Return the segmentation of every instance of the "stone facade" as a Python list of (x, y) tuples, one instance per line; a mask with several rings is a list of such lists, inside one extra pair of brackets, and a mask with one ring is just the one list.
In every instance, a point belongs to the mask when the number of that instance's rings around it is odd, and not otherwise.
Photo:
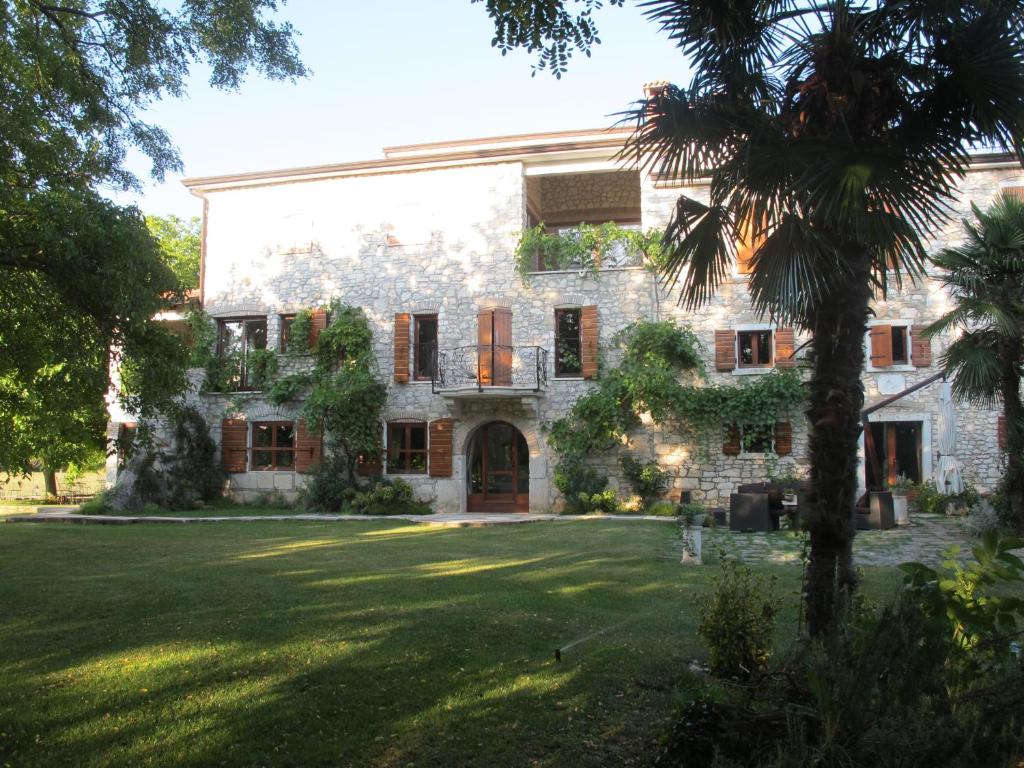
[[(477, 426), (495, 420), (510, 422), (523, 434), (529, 449), (529, 507), (534, 510), (558, 508), (561, 502), (551, 480), (555, 460), (543, 432), (594, 384), (581, 378), (556, 378), (550, 354), (542, 391), (509, 392), (497, 397), (457, 397), (434, 392), (430, 381), (394, 382), (394, 314), (437, 314), (440, 350), (476, 344), (479, 310), (500, 305), (511, 309), (513, 344), (554, 349), (554, 309), (594, 305), (598, 308), (600, 349), (609, 364), (612, 336), (637, 319), (672, 319), (693, 328), (705, 346), (710, 381), (736, 383), (750, 371), (714, 371), (715, 330), (769, 328), (751, 307), (745, 277), (737, 274), (696, 314), (679, 306), (679, 297), (643, 268), (533, 273), (524, 279), (517, 271), (514, 256), (519, 234), (528, 221), (527, 203), (546, 212), (594, 212), (615, 208), (638, 210), (643, 229), (663, 227), (680, 192), (705, 200), (707, 189), (666, 186), (616, 168), (614, 146), (585, 153), (575, 143), (524, 158), (510, 147), (508, 157), (467, 153), (466, 162), (421, 162), (407, 168), (391, 160), (377, 168), (343, 166), (284, 178), (274, 174), (187, 182), (206, 202), (203, 302), (212, 317), (266, 316), (270, 348), (277, 345), (280, 315), (340, 300), (364, 308), (372, 326), (381, 380), (389, 387), (384, 421), (454, 419), (454, 457), (452, 478), (404, 475), (422, 497), (435, 499), (438, 509), (464, 510), (467, 497), (467, 449)], [(722, 454), (723, 435), (707, 435), (698, 440), (646, 423), (620, 450), (656, 460), (674, 474), (673, 495), (684, 488), (710, 503), (725, 503), (737, 484), (764, 479), (770, 472), (806, 471), (806, 427), (802, 415), (794, 412), (792, 455)], [(1001, 455), (995, 444), (995, 412), (959, 405), (959, 454), (970, 480), (987, 490), (1001, 475)], [(937, 318), (947, 307), (946, 297), (934, 280), (893, 292), (876, 306), (876, 317), (922, 325)], [(221, 417), (241, 417), (248, 421), (293, 420), (301, 404), (277, 409), (256, 394), (199, 397), (218, 441)], [(919, 419), (924, 425), (923, 474), (929, 479), (938, 459), (936, 394), (927, 388), (876, 414), (876, 420)], [(979, 168), (964, 183), (956, 214), (968, 217), (970, 202), (985, 206), (1015, 171), (994, 166)], [(937, 372), (936, 366), (864, 372), (868, 404)], [(293, 495), (304, 479), (291, 473), (249, 472), (232, 475), (232, 491), (245, 499), (273, 489)], [(612, 487), (625, 491), (614, 452), (594, 459), (609, 475)], [(938, 248), (960, 240), (960, 222), (953, 222), (931, 246)], [(933, 341), (933, 360), (937, 363), (947, 339)]]

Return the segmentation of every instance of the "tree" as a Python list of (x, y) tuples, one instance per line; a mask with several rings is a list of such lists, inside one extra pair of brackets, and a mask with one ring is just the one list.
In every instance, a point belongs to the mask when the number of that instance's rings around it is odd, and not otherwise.
[(1021, 399), (1021, 377), (1024, 373), (1024, 202), (1005, 193), (987, 212), (973, 208), (975, 222), (964, 221), (966, 242), (958, 247), (945, 249), (932, 259), (957, 306), (926, 329), (930, 335), (953, 330), (962, 330), (961, 336), (951, 343), (940, 362), (953, 377), (953, 389), (958, 398), (985, 406), (1001, 400), (1007, 431), (1007, 460), (1006, 483), (1012, 517), (1019, 532), (1024, 532), (1024, 403)]
[(148, 230), (158, 244), (164, 262), (172, 271), (182, 289), (187, 290), (197, 288), (199, 284), (201, 242), (200, 221), (199, 217), (192, 217), (186, 220), (174, 215), (165, 216), (147, 215), (145, 221)]
[[(681, 301), (692, 309), (704, 303), (730, 273), (737, 241), (748, 240), (755, 246), (749, 289), (755, 308), (781, 321), (794, 323), (812, 333), (808, 391), (812, 496), (806, 614), (812, 635), (829, 628), (841, 597), (856, 585), (852, 550), (858, 438), (861, 432), (863, 341), (871, 298), (922, 274), (925, 255), (922, 239), (948, 220), (956, 183), (967, 172), (971, 145), (988, 145), (1020, 156), (1024, 129), (1024, 62), (1021, 55), (1022, 5), (1017, 2), (936, 3), (923, 0), (818, 3), (762, 0), (730, 3), (647, 0), (642, 6), (693, 65), (694, 76), (687, 87), (664, 86), (628, 114), (638, 126), (629, 144), (629, 157), (644, 168), (690, 184), (710, 178), (708, 203), (680, 196), (666, 235), (666, 278), (681, 285)], [(496, 46), (521, 45), (542, 53), (541, 68), (564, 65), (564, 50), (598, 41), (589, 15), (550, 25), (553, 5), (563, 9), (569, 1), (487, 0), (487, 9), (496, 20)], [(588, 11), (601, 5), (600, 0), (576, 0)]]
[(189, 67), (198, 62), (209, 66), (213, 86), (235, 89), (250, 68), (272, 78), (296, 78), (306, 73), (297, 56), (291, 27), (265, 18), (278, 7), (275, 0), (240, 0), (231, 3), (186, 0), (170, 10), (148, 0), (76, 0), (62, 4), (33, 0), (0, 0), (0, 387), (0, 424), (6, 436), (0, 448), (0, 471), (23, 472), (37, 459), (53, 470), (102, 437), (102, 410), (109, 363), (114, 355), (134, 373), (124, 396), (146, 414), (170, 404), (185, 383), (180, 345), (152, 319), (179, 282), (166, 265), (137, 208), (116, 206), (99, 194), (104, 188), (137, 188), (137, 179), (123, 167), (127, 151), (134, 147), (150, 158), (155, 179), (182, 166), (166, 132), (140, 118), (146, 106), (163, 97), (183, 95)]

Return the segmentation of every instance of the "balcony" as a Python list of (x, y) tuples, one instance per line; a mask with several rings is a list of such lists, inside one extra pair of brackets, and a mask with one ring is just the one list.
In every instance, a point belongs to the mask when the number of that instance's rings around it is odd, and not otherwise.
[(472, 345), (438, 351), (434, 373), (431, 380), (433, 392), (445, 396), (467, 398), (539, 396), (546, 387), (548, 350), (538, 346), (511, 346), (487, 344), (483, 345)]

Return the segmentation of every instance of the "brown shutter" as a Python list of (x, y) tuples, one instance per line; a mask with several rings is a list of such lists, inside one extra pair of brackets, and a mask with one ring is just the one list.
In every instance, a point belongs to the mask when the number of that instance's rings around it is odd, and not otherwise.
[(314, 349), (318, 342), (320, 333), (327, 327), (327, 311), (324, 309), (315, 309), (311, 311), (311, 322), (308, 340), (308, 345), (310, 349)]
[(379, 456), (375, 457), (366, 457), (361, 455), (357, 457), (356, 470), (357, 475), (362, 476), (377, 476), (382, 474), (383, 469), (383, 465)]
[(736, 266), (738, 274), (749, 274), (752, 270), (751, 263), (754, 252), (758, 244), (754, 242), (751, 222), (747, 221), (742, 228), (742, 233), (740, 239), (736, 245)]
[(222, 423), (221, 438), (221, 458), (223, 471), (232, 473), (247, 472), (247, 455), (248, 431), (246, 421), (242, 419), (223, 419)]
[(596, 304), (581, 307), (581, 371), (583, 378), (588, 379), (596, 378), (598, 374), (598, 342), (599, 338), (598, 311)]
[(407, 383), (409, 379), (410, 333), (410, 313), (396, 313), (394, 323), (394, 381), (398, 383)]
[(775, 425), (775, 453), (780, 456), (785, 455), (789, 455), (792, 451), (792, 428), (790, 422), (777, 422)]
[(792, 368), (796, 366), (795, 351), (795, 336), (793, 328), (780, 328), (775, 331), (775, 368)]
[(735, 456), (741, 452), (741, 437), (739, 429), (736, 425), (732, 425), (727, 428), (726, 440), (723, 445), (722, 451), (724, 455)]
[(478, 383), (482, 385), (491, 385), (493, 381), (493, 310), (485, 309), (478, 312)]
[(997, 417), (997, 444), (1000, 450), (1007, 450), (1008, 441), (1007, 424), (1005, 415), (1001, 414)]
[(731, 330), (715, 330), (715, 366), (717, 371), (730, 371), (734, 369), (736, 365), (736, 361), (735, 332)]
[(307, 429), (306, 423), (300, 419), (296, 425), (295, 457), (294, 464), (296, 472), (307, 473), (319, 466), (321, 458), (322, 437), (320, 431)]
[(892, 327), (888, 325), (878, 325), (870, 328), (869, 332), (870, 344), (870, 363), (877, 368), (893, 366), (892, 349)]
[(453, 441), (453, 419), (445, 418), (429, 422), (429, 477), (450, 477), (452, 473)]
[(925, 337), (923, 333), (925, 326), (917, 325), (911, 326), (911, 361), (914, 366), (919, 367), (929, 367), (932, 363), (931, 339)]
[(510, 309), (498, 307), (493, 310), (494, 326), (493, 337), (494, 349), (493, 374), (495, 386), (512, 386), (512, 360), (513, 356), (512, 337), (512, 313)]

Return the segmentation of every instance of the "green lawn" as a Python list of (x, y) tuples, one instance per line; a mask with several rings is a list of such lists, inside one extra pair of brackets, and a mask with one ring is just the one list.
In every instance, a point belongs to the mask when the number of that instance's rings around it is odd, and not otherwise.
[[(678, 566), (674, 526), (653, 522), (563, 522), (467, 529), (435, 528), (383, 520), (379, 522), (123, 526), (0, 524), (0, 765), (361, 766), (584, 766), (644, 764), (677, 706), (700, 684), (685, 671), (688, 661), (704, 653), (696, 631), (698, 598), (708, 590), (717, 566)], [(762, 568), (778, 575), (789, 606), (779, 632), (793, 634), (800, 567), (777, 565)], [(896, 582), (891, 568), (868, 570), (868, 591), (885, 592)], [(553, 649), (604, 629), (602, 633), (553, 658)]]

